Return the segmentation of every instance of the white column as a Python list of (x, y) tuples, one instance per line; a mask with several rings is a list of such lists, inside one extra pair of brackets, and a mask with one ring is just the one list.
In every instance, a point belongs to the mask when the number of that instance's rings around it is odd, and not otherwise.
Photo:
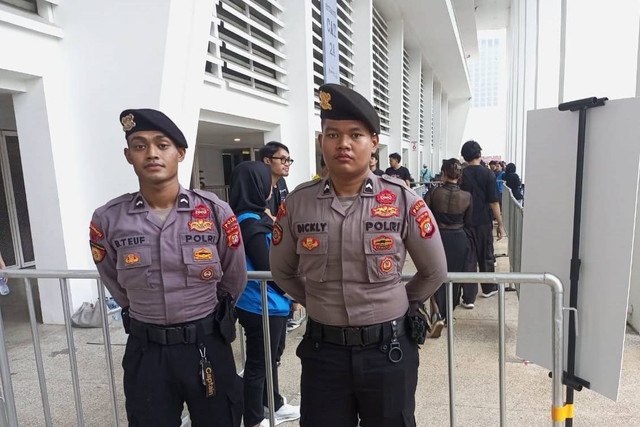
[(355, 90), (364, 96), (371, 102), (373, 102), (373, 55), (372, 44), (373, 32), (372, 28), (373, 16), (373, 6), (371, 0), (354, 0), (352, 4), (353, 12), (352, 16), (354, 20), (352, 25), (353, 33), (353, 37), (354, 65), (353, 69), (355, 76), (354, 75)]
[[(403, 50), (404, 44), (403, 23), (400, 18), (396, 17), (387, 22), (388, 26), (389, 44), (389, 70), (390, 124), (388, 154), (396, 152), (402, 154), (402, 99), (403, 93), (402, 89), (403, 79)], [(381, 165), (388, 165), (388, 158), (381, 159)]]
[(448, 142), (449, 110), (449, 106), (448, 95), (446, 92), (442, 92), (441, 97), (441, 112), (440, 135), (440, 147), (439, 151), (440, 155), (438, 166), (441, 166), (443, 160), (447, 158), (448, 150)]
[(431, 161), (432, 170), (439, 172), (442, 160), (441, 147), (442, 115), (442, 88), (440, 82), (434, 79), (433, 94), (433, 103), (434, 107), (433, 122), (433, 153)]
[(432, 119), (431, 114), (433, 105), (434, 87), (434, 81), (433, 72), (430, 66), (425, 62), (423, 62), (422, 66), (424, 77), (423, 107), (425, 116), (425, 132), (423, 144), (424, 153), (423, 158), (423, 163), (427, 165), (433, 173), (435, 170), (433, 164), (433, 142), (431, 133)]
[(409, 101), (411, 114), (410, 123), (410, 136), (409, 159), (407, 159), (407, 163), (412, 176), (416, 182), (419, 181), (419, 173), (421, 168), (419, 152), (420, 142), (420, 96), (422, 57), (421, 51), (416, 48), (408, 50), (409, 58), (409, 70), (410, 88), (409, 86), (410, 97)]

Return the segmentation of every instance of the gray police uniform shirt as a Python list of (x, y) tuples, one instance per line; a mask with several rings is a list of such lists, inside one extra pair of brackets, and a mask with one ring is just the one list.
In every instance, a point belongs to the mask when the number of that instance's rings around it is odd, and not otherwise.
[[(312, 181), (301, 185), (288, 195), (286, 202), (281, 206), (274, 226), (271, 253), (271, 269), (275, 282), (296, 300), (305, 305), (309, 316), (320, 323), (337, 326), (362, 326), (380, 323), (399, 318), (407, 312), (410, 302), (423, 302), (436, 291), (446, 278), (447, 272), (446, 258), (437, 226), (432, 214), (422, 199), (402, 183), (387, 176), (379, 177), (370, 172), (352, 206), (345, 212), (333, 189), (329, 178)], [(405, 285), (400, 280), (407, 249), (419, 272)]]
[(190, 191), (181, 187), (175, 205), (164, 222), (151, 210), (141, 193), (126, 194), (112, 200), (95, 211), (90, 226), (90, 244), (93, 257), (102, 280), (118, 304), (123, 307), (129, 306), (131, 317), (143, 322), (162, 325), (182, 323), (200, 319), (212, 313), (218, 302), (217, 296), (227, 291), (236, 301), (246, 285), (246, 263), (240, 231), (236, 218), (228, 204), (218, 199), (214, 194), (198, 190)]

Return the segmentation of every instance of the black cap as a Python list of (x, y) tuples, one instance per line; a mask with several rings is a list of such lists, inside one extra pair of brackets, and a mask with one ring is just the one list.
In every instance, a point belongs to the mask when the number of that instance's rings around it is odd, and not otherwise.
[(120, 115), (120, 119), (126, 139), (132, 134), (139, 131), (144, 131), (153, 130), (162, 132), (174, 142), (179, 147), (187, 148), (188, 146), (185, 136), (173, 121), (162, 112), (152, 109), (126, 109)]
[(481, 156), (482, 149), (478, 142), (474, 141), (475, 140), (471, 140), (464, 143), (461, 149), (461, 153), (464, 159), (468, 162)]
[(325, 84), (319, 87), (319, 96), (321, 112), (320, 119), (343, 120), (357, 120), (365, 123), (371, 132), (375, 134), (380, 134), (380, 119), (375, 109), (367, 99), (357, 92), (344, 86), (336, 84)]

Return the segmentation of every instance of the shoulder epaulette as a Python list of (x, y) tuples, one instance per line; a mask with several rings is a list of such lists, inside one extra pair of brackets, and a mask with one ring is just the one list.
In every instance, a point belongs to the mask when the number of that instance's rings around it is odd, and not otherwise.
[(409, 189), (403, 181), (399, 179), (391, 177), (391, 176), (384, 174), (383, 175), (379, 177), (387, 182), (396, 186), (401, 187), (405, 189)]
[(318, 185), (325, 180), (323, 179), (314, 179), (316, 180), (312, 180), (305, 182), (304, 182), (295, 187), (295, 189), (286, 197), (289, 197), (295, 192)]
[(225, 203), (215, 194), (211, 192), (205, 191), (198, 189), (193, 189), (192, 191), (197, 194), (203, 198), (212, 202), (217, 205), (221, 205)]
[(101, 207), (97, 208), (95, 212), (99, 215), (108, 209), (112, 207), (123, 203), (127, 203), (131, 201), (136, 193), (126, 193), (122, 195), (109, 201)]

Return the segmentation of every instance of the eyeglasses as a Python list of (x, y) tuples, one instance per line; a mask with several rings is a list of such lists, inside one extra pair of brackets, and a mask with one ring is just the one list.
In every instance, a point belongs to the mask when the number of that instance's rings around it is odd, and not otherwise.
[(285, 156), (279, 157), (275, 157), (269, 157), (272, 159), (276, 159), (280, 160), (281, 164), (285, 165), (289, 164), (290, 165), (294, 163), (294, 160), (289, 157), (283, 157)]

